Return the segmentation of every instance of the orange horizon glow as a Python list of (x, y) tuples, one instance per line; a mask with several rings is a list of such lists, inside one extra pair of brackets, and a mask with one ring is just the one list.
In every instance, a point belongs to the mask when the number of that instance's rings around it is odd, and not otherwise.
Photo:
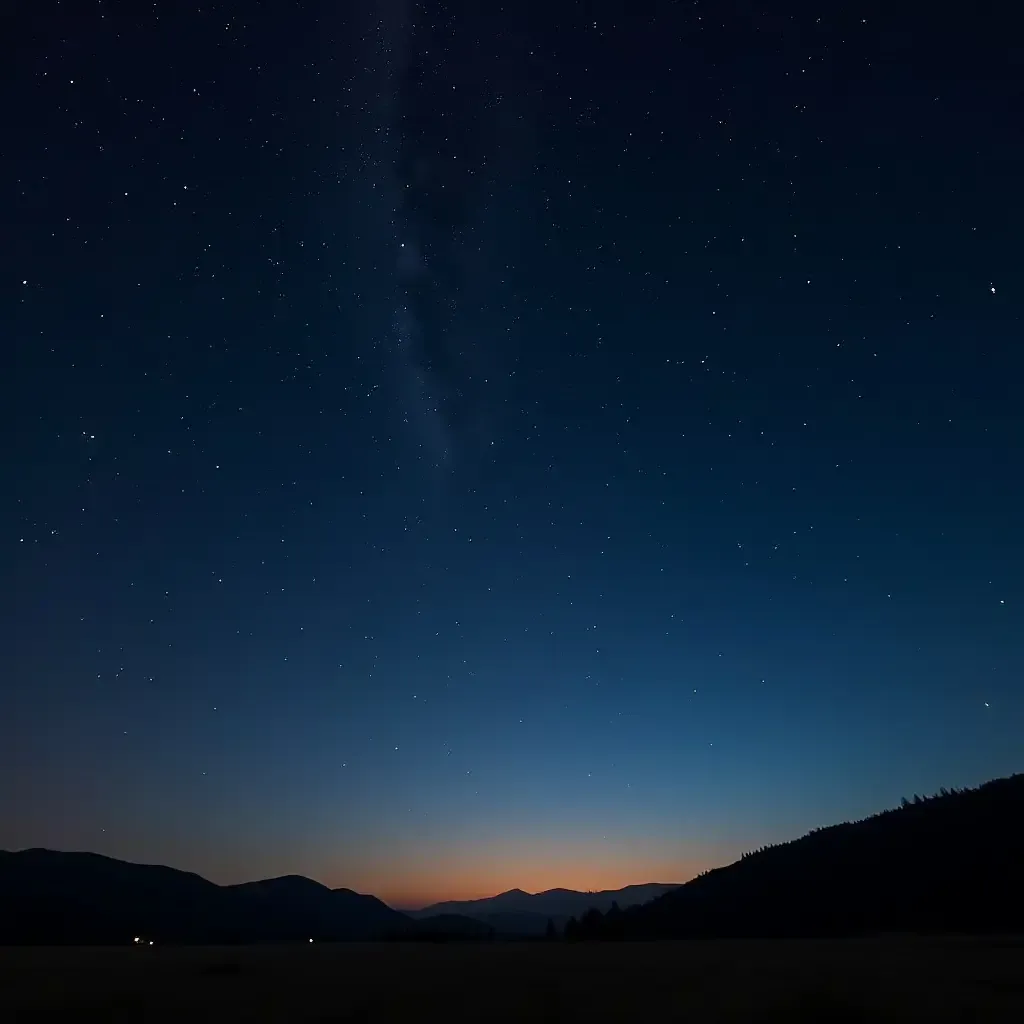
[(384, 862), (357, 873), (335, 868), (325, 873), (324, 882), (332, 887), (345, 887), (376, 896), (393, 908), (413, 910), (441, 902), (487, 898), (517, 888), (532, 894), (558, 888), (586, 891), (615, 890), (628, 885), (650, 883), (683, 884), (708, 868), (720, 865), (731, 858), (716, 857), (712, 851), (702, 851), (698, 856), (682, 857), (624, 855), (596, 858), (593, 851), (576, 851), (569, 849), (553, 854), (517, 857), (506, 853), (432, 863), (422, 860), (414, 864)]
[[(640, 839), (632, 836), (552, 838), (525, 830), (512, 839), (503, 836), (423, 837), (417, 846), (375, 838), (356, 845), (326, 843), (275, 855), (252, 855), (248, 848), (239, 847), (236, 856), (224, 857), (221, 847), (216, 865), (178, 856), (173, 862), (221, 885), (288, 875), (302, 875), (333, 888), (344, 888), (376, 897), (398, 910), (416, 910), (436, 903), (488, 898), (515, 888), (532, 894), (558, 888), (594, 892), (647, 883), (684, 884), (703, 871), (733, 862), (747, 845), (734, 839), (704, 840), (654, 834)], [(126, 859), (158, 864), (163, 858), (146, 855), (140, 848)], [(129, 852), (122, 847), (109, 853), (123, 857)]]

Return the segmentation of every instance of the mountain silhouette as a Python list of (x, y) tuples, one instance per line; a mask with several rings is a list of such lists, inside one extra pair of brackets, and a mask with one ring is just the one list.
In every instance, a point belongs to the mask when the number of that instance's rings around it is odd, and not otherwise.
[(195, 874), (157, 865), (132, 864), (96, 854), (34, 849), (0, 853), (0, 944), (130, 944), (135, 938), (162, 943), (220, 943), (392, 939), (439, 940), (563, 934), (568, 939), (825, 936), (883, 933), (1024, 932), (1024, 773), (965, 790), (943, 790), (935, 797), (904, 799), (901, 806), (856, 822), (816, 829), (801, 838), (746, 854), (733, 864), (706, 872), (682, 886), (653, 883), (591, 893), (558, 888), (532, 895), (516, 888), (487, 899), (441, 903), (406, 916), (373, 897), (292, 875), (221, 887)]
[(448, 901), (410, 912), (410, 917), (420, 918), (443, 914), (455, 914), (473, 918), (492, 927), (498, 935), (543, 935), (550, 919), (560, 931), (571, 916), (583, 914), (592, 907), (605, 912), (615, 903), (622, 907), (631, 907), (645, 903), (677, 888), (679, 884), (647, 883), (627, 886), (620, 889), (588, 892), (557, 888), (531, 894), (517, 888), (486, 898), (463, 901)]
[(197, 875), (163, 866), (133, 864), (95, 854), (32, 849), (18, 852), (0, 852), (0, 944), (124, 944), (138, 937), (163, 943), (211, 943), (367, 939), (416, 927), (411, 920), (374, 897), (343, 889), (333, 890), (305, 877), (289, 876), (221, 887)]
[(901, 806), (859, 821), (817, 829), (796, 840), (749, 853), (731, 865), (706, 872), (681, 887), (642, 906), (603, 914), (591, 911), (565, 928), (568, 938), (803, 937), (884, 933), (1002, 933), (1024, 931), (1024, 773), (965, 790), (943, 790), (935, 797), (904, 799)]

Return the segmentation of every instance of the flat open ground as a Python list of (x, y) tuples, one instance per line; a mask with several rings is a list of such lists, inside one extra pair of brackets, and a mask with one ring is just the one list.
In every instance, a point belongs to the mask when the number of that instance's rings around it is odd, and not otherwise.
[(847, 1022), (1024, 1022), (1024, 939), (894, 939), (875, 940), (666, 942), (625, 944), (335, 945), (223, 948), (0, 948), (0, 1021), (196, 1022), (201, 1021), (437, 1021), (598, 1021)]

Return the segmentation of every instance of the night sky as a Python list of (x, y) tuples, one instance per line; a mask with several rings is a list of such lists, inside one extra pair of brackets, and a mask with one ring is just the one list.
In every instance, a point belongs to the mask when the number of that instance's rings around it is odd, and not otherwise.
[(970, 785), (1024, 768), (1024, 506), (1021, 307), (1024, 69), (1011, 22), (953, 5), (545, 2), (128, 4), (36, 2), (3, 15), (0, 300), (0, 779), (0, 847), (82, 849), (194, 870), (222, 883), (293, 871), (407, 905), (502, 891), (680, 881), (747, 850), (951, 785)]

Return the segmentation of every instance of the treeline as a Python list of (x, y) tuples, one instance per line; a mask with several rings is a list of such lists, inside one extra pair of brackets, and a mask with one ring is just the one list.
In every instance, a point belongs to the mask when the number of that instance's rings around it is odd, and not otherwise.
[(730, 866), (707, 871), (683, 886), (647, 904), (623, 910), (614, 905), (606, 914), (594, 909), (567, 923), (560, 937), (568, 941), (641, 938), (821, 936), (890, 932), (1002, 932), (1024, 930), (1024, 775), (1019, 774), (971, 789), (941, 789), (935, 796), (904, 798), (899, 807), (856, 822), (816, 829), (797, 840), (750, 851)]

